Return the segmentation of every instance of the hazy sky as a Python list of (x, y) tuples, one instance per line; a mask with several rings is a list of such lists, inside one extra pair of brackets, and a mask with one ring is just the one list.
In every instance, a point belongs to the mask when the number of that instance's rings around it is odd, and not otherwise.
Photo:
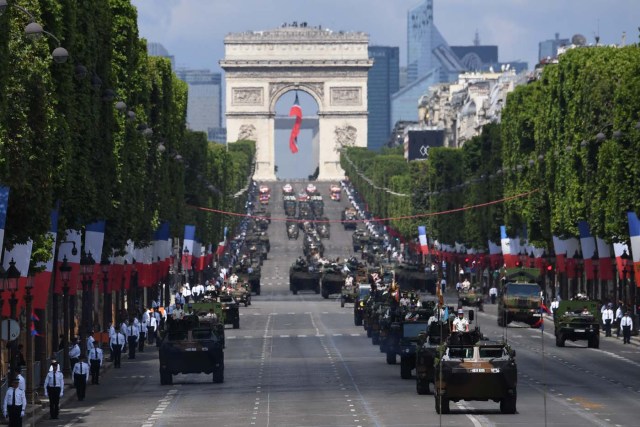
[[(369, 34), (371, 44), (393, 46), (399, 46), (401, 51), (401, 65), (406, 65), (406, 18), (408, 9), (422, 2), (420, 0), (133, 0), (139, 11), (140, 36), (162, 44), (175, 56), (177, 66), (218, 69), (218, 61), (223, 57), (223, 38), (227, 33), (251, 30), (266, 30), (278, 27), (284, 22), (305, 21), (310, 25), (322, 25), (333, 30), (363, 31)], [(537, 60), (538, 41), (554, 38), (554, 32), (559, 32), (561, 37), (569, 38), (576, 33), (584, 34), (591, 44), (594, 40), (594, 34), (599, 31), (603, 43), (619, 43), (623, 31), (627, 31), (627, 42), (637, 42), (640, 22), (640, 0), (434, 0), (434, 21), (446, 40), (453, 45), (471, 45), (477, 28), (482, 44), (494, 44), (499, 46), (500, 61), (527, 60), (531, 69)]]

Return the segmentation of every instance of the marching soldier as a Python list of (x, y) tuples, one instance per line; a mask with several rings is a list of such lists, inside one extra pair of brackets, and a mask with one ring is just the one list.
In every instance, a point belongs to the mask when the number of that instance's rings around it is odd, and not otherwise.
[(138, 326), (139, 328), (138, 349), (139, 352), (144, 352), (144, 348), (147, 335), (148, 327), (148, 314), (146, 320), (144, 316), (143, 316), (141, 321)]
[(59, 402), (64, 393), (64, 378), (62, 373), (60, 372), (57, 360), (53, 359), (52, 358), (51, 363), (52, 370), (47, 373), (44, 384), (44, 389), (45, 397), (49, 397), (50, 415), (52, 419), (58, 419), (59, 411)]
[(124, 345), (125, 341), (125, 336), (121, 333), (118, 327), (115, 332), (110, 338), (110, 345), (112, 357), (112, 360), (114, 364), (114, 368), (120, 368), (121, 362), (121, 357), (122, 349)]
[(73, 369), (73, 379), (77, 394), (78, 401), (83, 401), (85, 397), (86, 391), (86, 387), (89, 376), (90, 367), (86, 362), (86, 356), (80, 355), (78, 363), (76, 363)]
[(103, 352), (99, 345), (95, 345), (93, 349), (90, 351), (89, 355), (91, 379), (91, 383), (97, 385), (99, 384), (99, 379), (100, 369), (103, 363)]
[(73, 369), (74, 365), (78, 362), (81, 351), (77, 341), (77, 338), (74, 337), (72, 340), (72, 344), (69, 350), (69, 358), (71, 369)]
[(11, 387), (7, 389), (3, 405), (3, 411), (4, 417), (9, 419), (9, 427), (15, 427), (22, 426), (22, 419), (25, 415), (25, 411), (27, 402), (25, 392), (19, 388), (19, 383), (20, 381), (18, 377), (14, 377), (11, 382)]

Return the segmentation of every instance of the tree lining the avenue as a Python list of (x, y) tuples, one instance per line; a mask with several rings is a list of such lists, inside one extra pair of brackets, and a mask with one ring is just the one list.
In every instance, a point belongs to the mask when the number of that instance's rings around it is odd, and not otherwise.
[[(511, 200), (501, 204), (418, 220), (389, 221), (406, 238), (416, 238), (418, 225), (426, 224), (429, 236), (444, 242), (464, 242), (468, 247), (487, 249), (487, 240), (500, 241), (499, 226), (503, 224), (514, 234), (526, 227), (530, 243), (538, 247), (552, 248), (552, 236), (578, 236), (577, 221), (588, 221), (593, 233), (610, 241), (627, 241), (629, 235), (626, 211), (637, 211), (640, 207), (640, 80), (640, 46), (633, 45), (620, 48), (603, 46), (571, 49), (561, 56), (558, 64), (547, 65), (537, 80), (517, 88), (508, 96), (500, 124), (490, 124), (461, 148), (430, 148), (428, 160), (402, 163), (402, 152), (373, 154), (358, 148), (347, 148), (340, 162), (376, 217), (398, 217), (474, 205), (539, 189), (528, 197)], [(374, 187), (382, 186), (399, 193), (412, 194), (408, 199)]]
[(229, 197), (245, 186), (254, 156), (254, 143), (246, 141), (224, 146), (208, 142), (204, 134), (186, 130), (187, 85), (176, 77), (169, 59), (148, 56), (145, 40), (139, 38), (136, 9), (129, 0), (118, 0), (69, 3), (61, 0), (20, 0), (11, 2), (28, 10), (46, 30), (57, 37), (70, 54), (67, 63), (52, 62), (50, 52), (59, 45), (53, 38), (46, 36), (35, 39), (26, 38), (24, 29), (31, 19), (14, 7), (8, 7), (0, 17), (0, 170), (0, 182), (10, 188), (5, 237), (5, 247), (34, 239), (32, 264), (46, 260), (51, 255), (51, 242), (45, 237), (50, 228), (50, 213), (59, 201), (59, 230), (78, 229), (97, 220), (106, 220), (105, 253), (125, 247), (127, 238), (142, 244), (150, 241), (159, 223), (166, 220), (171, 224), (171, 236), (181, 236), (186, 223), (196, 225), (199, 239), (205, 242), (220, 242), (224, 226), (233, 227), (238, 218), (206, 215), (190, 209), (185, 201), (232, 211), (244, 210), (246, 194), (238, 198)]

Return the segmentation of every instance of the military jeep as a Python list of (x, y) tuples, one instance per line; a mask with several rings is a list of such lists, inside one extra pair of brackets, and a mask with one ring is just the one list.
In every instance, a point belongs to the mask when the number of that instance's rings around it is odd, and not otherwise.
[(224, 379), (224, 326), (213, 319), (208, 312), (197, 313), (186, 315), (181, 319), (177, 320), (170, 318), (166, 321), (159, 348), (160, 379), (161, 385), (171, 385), (173, 381), (173, 375), (182, 374), (199, 373), (212, 374), (213, 383), (222, 383)]
[(472, 332), (459, 333), (455, 332), (450, 335), (445, 346), (441, 347), (438, 359), (434, 367), (434, 387), (435, 407), (437, 414), (445, 414), (450, 412), (450, 401), (471, 400), (500, 402), (500, 409), (503, 414), (516, 414), (517, 384), (517, 367), (515, 359), (515, 352), (506, 343), (484, 340), (477, 330)]
[(539, 272), (534, 269), (526, 269), (513, 269), (507, 270), (504, 283), (499, 290), (497, 324), (502, 327), (506, 326), (512, 321), (518, 321), (526, 323), (532, 326), (538, 322), (541, 318), (540, 305), (540, 295), (541, 289), (536, 281), (539, 280)]
[(594, 301), (575, 300), (577, 301), (561, 301), (555, 312), (554, 322), (555, 330), (556, 346), (564, 348), (566, 340), (574, 341), (581, 340), (587, 340), (589, 348), (599, 348), (600, 318), (600, 313), (598, 309), (598, 303)]

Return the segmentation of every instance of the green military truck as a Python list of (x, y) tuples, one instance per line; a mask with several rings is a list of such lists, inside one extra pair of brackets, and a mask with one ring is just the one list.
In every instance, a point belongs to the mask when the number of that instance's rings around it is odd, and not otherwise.
[(515, 351), (503, 342), (489, 341), (483, 339), (477, 330), (472, 332), (455, 332), (450, 335), (437, 360), (434, 367), (434, 385), (435, 409), (438, 414), (445, 414), (450, 412), (450, 401), (492, 401), (499, 402), (501, 412), (507, 414), (516, 414), (517, 386), (517, 367), (515, 359)]
[(498, 311), (497, 322), (499, 326), (503, 327), (514, 321), (524, 322), (532, 326), (541, 318), (540, 306), (541, 300), (541, 289), (537, 281), (539, 278), (539, 271), (535, 269), (519, 268), (517, 269), (508, 269), (501, 285), (498, 297)]
[(581, 340), (587, 340), (589, 348), (599, 348), (600, 320), (600, 313), (598, 307), (598, 302), (594, 301), (576, 300), (570, 301), (561, 301), (555, 312), (554, 321), (555, 330), (556, 346), (564, 348), (566, 340), (574, 341)]
[(212, 374), (213, 383), (222, 383), (224, 379), (224, 327), (207, 311), (186, 315), (181, 319), (175, 319), (169, 318), (166, 322), (159, 347), (160, 381), (161, 385), (171, 385), (173, 381), (173, 375), (199, 373)]

